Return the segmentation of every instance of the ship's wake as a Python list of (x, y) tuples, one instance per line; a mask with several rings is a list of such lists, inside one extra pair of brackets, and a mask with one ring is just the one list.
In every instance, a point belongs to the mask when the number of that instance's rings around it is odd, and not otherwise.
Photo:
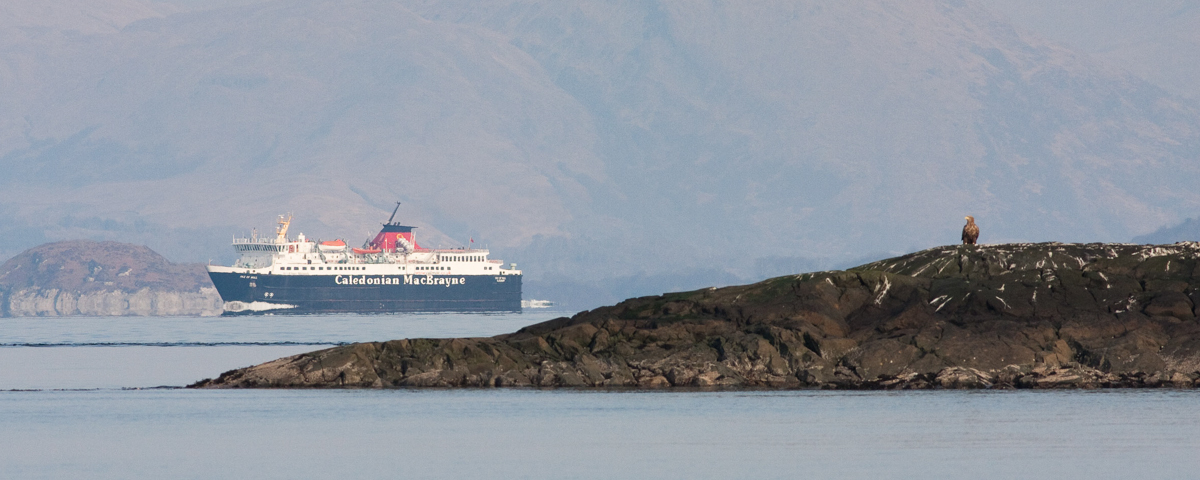
[(232, 301), (224, 303), (224, 311), (232, 313), (261, 312), (276, 310), (280, 310), (293, 309), (297, 307), (296, 305), (284, 304), (279, 304), (259, 301), (251, 302)]

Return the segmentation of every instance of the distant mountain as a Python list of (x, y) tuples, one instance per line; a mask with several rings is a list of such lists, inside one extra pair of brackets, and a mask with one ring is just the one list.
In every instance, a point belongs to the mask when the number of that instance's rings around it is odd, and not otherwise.
[(312, 237), (362, 241), (400, 200), (402, 218), (417, 226), (423, 245), (460, 245), (472, 238), (526, 270), (529, 295), (583, 307), (610, 301), (579, 292), (617, 292), (629, 278), (657, 279), (643, 293), (705, 281), (755, 278), (772, 259), (822, 259), (834, 265), (871, 252), (893, 253), (956, 242), (962, 216), (975, 215), (985, 243), (1015, 240), (1120, 241), (1200, 212), (1200, 106), (1089, 57), (1023, 33), (978, 1), (851, 2), (783, 1), (700, 5), (673, 1), (557, 2), (502, 0), (482, 4), (426, 0), (315, 0), (165, 4), (117, 0), (81, 2), (102, 14), (40, 16), (42, 2), (21, 0), (6, 6), (0, 49), (0, 227), (7, 255), (44, 241), (80, 237), (145, 243), (175, 260), (229, 262), (229, 235), (269, 226), (277, 213), (295, 213), (294, 228)]
[(1150, 244), (1167, 244), (1185, 241), (1189, 241), (1193, 242), (1200, 241), (1200, 218), (1189, 218), (1178, 224), (1169, 226), (1165, 226), (1155, 231), (1145, 235), (1138, 236), (1133, 238), (1133, 243)]
[(202, 264), (175, 264), (145, 246), (119, 243), (77, 240), (51, 243), (32, 248), (0, 265), (0, 288), (15, 289), (32, 287), (80, 292), (111, 290), (135, 291), (145, 288), (170, 291), (196, 291), (212, 285)]

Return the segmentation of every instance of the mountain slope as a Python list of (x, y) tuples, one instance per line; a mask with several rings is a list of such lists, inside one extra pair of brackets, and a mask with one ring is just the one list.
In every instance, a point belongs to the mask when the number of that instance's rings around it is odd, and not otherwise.
[[(113, 31), (58, 26), (41, 35), (4, 39), (0, 122), (0, 238), (16, 250), (47, 239), (84, 237), (143, 242), (177, 260), (230, 259), (225, 238), (292, 211), (298, 229), (315, 238), (365, 237), (398, 199), (428, 245), (486, 244), (503, 258), (520, 262), (538, 299), (635, 278), (697, 277), (750, 278), (762, 259), (860, 258), (868, 252), (896, 252), (953, 241), (966, 213), (978, 218), (984, 241), (1121, 241), (1192, 215), (1200, 206), (1194, 183), (1200, 176), (1200, 108), (1130, 75), (1015, 29), (980, 1), (759, 2), (731, 5), (673, 1), (589, 3), (504, 0), (480, 5), (428, 0), (301, 0), (147, 13)], [(590, 298), (578, 306), (611, 300)]]

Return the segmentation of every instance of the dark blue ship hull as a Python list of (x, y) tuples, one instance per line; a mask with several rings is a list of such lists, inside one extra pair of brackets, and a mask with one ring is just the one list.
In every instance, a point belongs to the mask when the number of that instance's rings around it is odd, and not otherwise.
[(521, 308), (521, 275), (486, 276), (482, 275), (283, 275), (209, 272), (210, 278), (227, 306), (239, 301), (244, 308), (226, 314), (283, 313), (298, 314), (336, 312), (519, 312)]

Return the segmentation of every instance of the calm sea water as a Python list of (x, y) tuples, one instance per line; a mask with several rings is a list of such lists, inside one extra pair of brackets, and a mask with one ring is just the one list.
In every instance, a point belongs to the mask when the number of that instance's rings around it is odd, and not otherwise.
[(852, 392), (808, 391), (770, 392), (658, 392), (546, 390), (206, 391), (148, 387), (186, 384), (222, 371), (336, 343), (411, 337), (486, 336), (509, 331), (559, 314), (536, 312), (516, 315), (314, 316), (310, 317), (19, 319), (0, 320), (0, 476), (4, 478), (479, 478), (1195, 478), (1200, 467), (1200, 393), (1180, 390), (1035, 392), (1017, 391)]

